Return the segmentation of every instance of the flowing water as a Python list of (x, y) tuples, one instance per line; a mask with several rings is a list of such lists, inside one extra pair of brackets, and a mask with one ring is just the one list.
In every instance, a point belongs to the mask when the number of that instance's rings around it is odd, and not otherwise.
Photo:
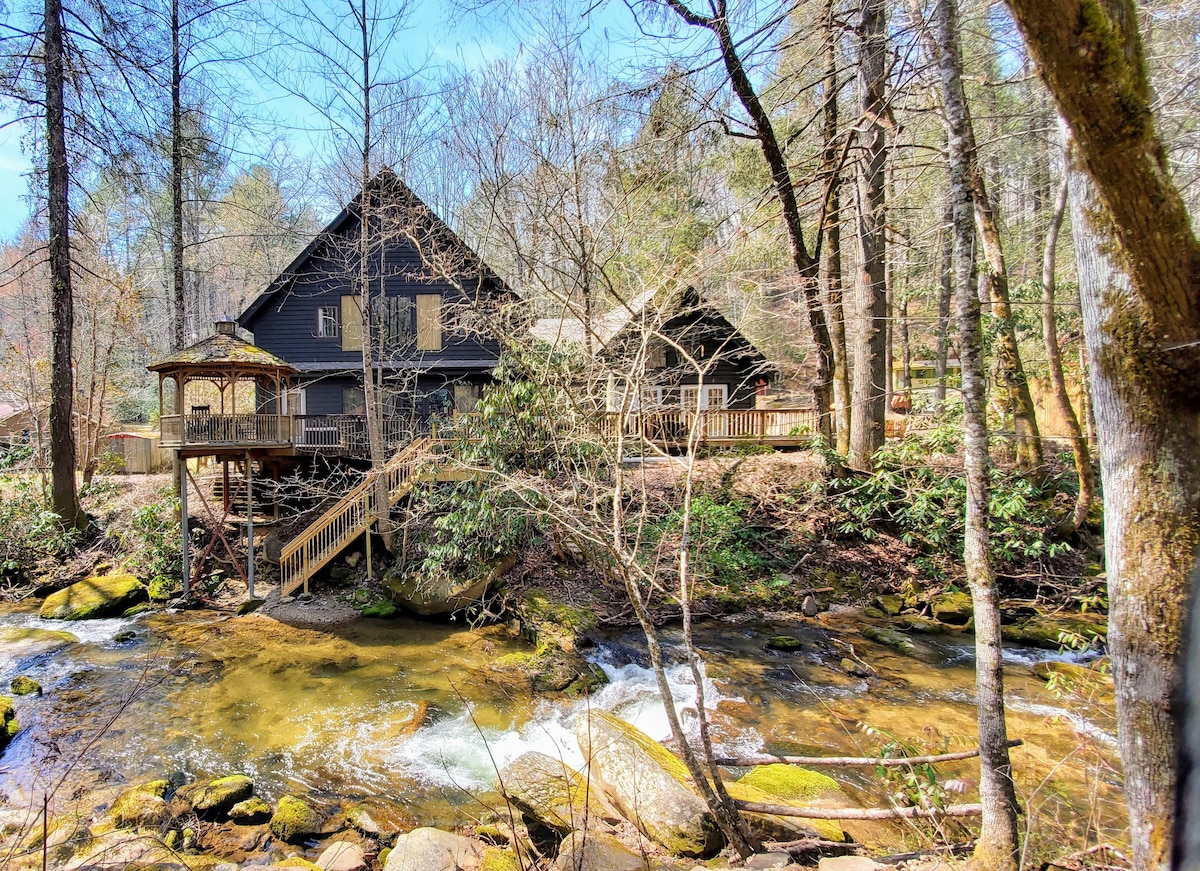
[[(499, 767), (527, 750), (539, 750), (580, 765), (573, 724), (588, 705), (615, 711), (659, 740), (670, 731), (637, 635), (616, 635), (599, 641), (592, 654), (612, 681), (589, 700), (541, 700), (488, 682), (484, 665), (500, 655), (529, 649), (497, 628), (470, 630), (452, 624), (365, 620), (319, 629), (293, 627), (257, 614), (231, 619), (199, 611), (62, 625), (11, 608), (0, 613), (0, 682), (25, 673), (42, 683), (44, 696), (16, 698), (22, 730), (0, 759), (0, 794), (9, 805), (27, 806), (49, 790), (57, 803), (112, 793), (118, 786), (171, 775), (190, 780), (244, 771), (268, 800), (292, 791), (332, 803), (379, 795), (401, 802), (421, 823), (448, 826), (475, 818)], [(705, 699), (722, 756), (756, 752), (868, 756), (893, 739), (933, 752), (974, 746), (973, 665), (970, 635), (916, 636), (917, 656), (906, 657), (852, 635), (854, 614), (813, 621), (711, 622), (696, 630), (706, 667)], [(1032, 674), (1031, 664), (1057, 654), (1019, 649), (1008, 651), (1009, 730), (1027, 743), (1013, 754), (1026, 812), (1081, 837), (1091, 825), (1120, 837), (1110, 701), (1061, 700)], [(870, 769), (833, 771), (859, 795), (876, 803), (897, 783), (881, 785)], [(669, 674), (685, 722), (695, 725), (696, 692), (688, 670), (676, 662)], [(849, 650), (837, 638), (854, 640), (854, 652), (879, 670), (869, 681), (850, 676), (838, 665)], [(800, 637), (804, 646), (795, 654), (766, 651), (764, 641), (782, 632)], [(970, 785), (978, 767), (969, 761), (944, 771)], [(65, 630), (78, 638), (73, 644), (45, 633)], [(677, 637), (666, 631), (667, 650), (677, 650)]]

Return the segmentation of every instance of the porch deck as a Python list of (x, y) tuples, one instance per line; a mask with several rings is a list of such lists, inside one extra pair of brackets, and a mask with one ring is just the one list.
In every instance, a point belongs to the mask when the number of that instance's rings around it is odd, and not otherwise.
[[(162, 447), (179, 450), (190, 456), (257, 452), (364, 457), (370, 452), (364, 415), (303, 415), (194, 413), (182, 415), (164, 415), (160, 420)], [(605, 413), (600, 422), (601, 436), (615, 438), (619, 426), (626, 438), (644, 439), (664, 449), (686, 448), (693, 426), (697, 427), (697, 445), (707, 447), (758, 444), (776, 447), (802, 446), (816, 429), (816, 413), (803, 409), (685, 411), (676, 409), (629, 414)], [(436, 435), (439, 422), (391, 418), (384, 421), (384, 442), (389, 453), (424, 435)], [(441, 424), (442, 428), (453, 428), (453, 420)]]

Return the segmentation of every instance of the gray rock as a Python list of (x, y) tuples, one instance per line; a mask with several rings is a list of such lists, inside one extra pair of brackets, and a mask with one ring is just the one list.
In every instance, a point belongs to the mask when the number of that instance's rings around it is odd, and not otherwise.
[(811, 595), (806, 595), (802, 603), (801, 609), (804, 616), (811, 618), (816, 616), (822, 610), (820, 605), (816, 598)]
[(389, 841), (398, 835), (413, 828), (415, 824), (410, 816), (401, 805), (379, 798), (369, 798), (350, 806), (346, 811), (346, 822), (360, 832)]
[(561, 871), (642, 871), (646, 867), (643, 857), (633, 852), (614, 836), (597, 832), (580, 833), (576, 832), (568, 836), (561, 844), (556, 866)]
[(818, 871), (877, 871), (886, 867), (865, 856), (841, 856), (820, 858), (818, 865)]
[(593, 781), (604, 790), (617, 810), (647, 835), (675, 855), (697, 857), (712, 855), (723, 846), (723, 837), (691, 782), (685, 766), (679, 759), (639, 730), (604, 711), (592, 710), (589, 717), (580, 717), (576, 729), (577, 739), (589, 766)]
[(587, 781), (581, 774), (557, 759), (537, 752), (529, 752), (517, 758), (502, 769), (498, 778), (498, 790), (519, 810), (562, 835), (566, 835), (573, 830), (582, 828), (604, 816), (604, 811), (597, 800), (594, 788), (590, 790)]
[(386, 861), (384, 871), (458, 871), (463, 867), (474, 867), (480, 860), (486, 848), (483, 844), (477, 841), (433, 828), (419, 828), (397, 838), (396, 842)]
[(790, 856), (785, 853), (772, 852), (768, 853), (762, 853), (753, 855), (746, 859), (745, 863), (745, 867), (749, 869), (767, 869), (782, 868), (792, 864)]
[(369, 865), (366, 859), (365, 852), (361, 846), (347, 842), (335, 842), (325, 849), (314, 863), (325, 871), (365, 871)]

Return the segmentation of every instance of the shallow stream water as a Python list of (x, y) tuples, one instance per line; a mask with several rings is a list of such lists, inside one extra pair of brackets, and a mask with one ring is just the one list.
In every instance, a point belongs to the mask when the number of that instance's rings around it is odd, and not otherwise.
[[(257, 614), (234, 619), (200, 611), (62, 625), (13, 608), (0, 612), (0, 682), (24, 673), (42, 683), (44, 696), (15, 699), (22, 730), (0, 759), (0, 795), (9, 806), (28, 807), (48, 791), (55, 803), (96, 801), (131, 783), (167, 776), (190, 780), (242, 772), (254, 777), (257, 793), (271, 800), (291, 791), (333, 804), (376, 795), (398, 801), (422, 824), (450, 826), (479, 817), (497, 768), (531, 748), (581, 764), (573, 722), (590, 705), (614, 711), (660, 740), (669, 736), (667, 722), (638, 636), (620, 633), (599, 639), (591, 653), (612, 681), (589, 700), (548, 700), (512, 692), (485, 680), (487, 661), (528, 647), (496, 628), (470, 630), (454, 624), (366, 620), (322, 628), (294, 627)], [(856, 614), (844, 613), (808, 620), (705, 622), (695, 632), (707, 669), (706, 697), (722, 756), (757, 753), (871, 755), (893, 739), (927, 752), (957, 751), (974, 745), (973, 658), (970, 635), (913, 636), (917, 655), (907, 657), (855, 635)], [(1027, 821), (1048, 822), (1067, 837), (1085, 838), (1092, 829), (1120, 839), (1121, 809), (1116, 797), (1111, 702), (1060, 698), (1032, 673), (1032, 663), (1060, 654), (1014, 648), (1008, 652), (1009, 735), (1026, 740), (1013, 757)], [(880, 782), (872, 769), (831, 771), (866, 802), (876, 804), (905, 784)], [(695, 724), (695, 691), (686, 668), (676, 663), (669, 672), (685, 722)], [(867, 680), (849, 676), (840, 666), (848, 642), (880, 675)], [(978, 765), (968, 762), (945, 768), (942, 777), (963, 780), (970, 801)], [(765, 639), (783, 632), (802, 639), (798, 653), (766, 651)], [(64, 630), (79, 639), (69, 645), (43, 635)], [(677, 635), (666, 629), (667, 651), (677, 651)]]

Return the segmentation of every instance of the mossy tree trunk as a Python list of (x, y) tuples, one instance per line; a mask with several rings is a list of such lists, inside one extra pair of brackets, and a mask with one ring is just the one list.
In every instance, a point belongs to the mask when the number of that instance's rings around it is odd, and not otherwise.
[(956, 0), (935, 0), (933, 22), (947, 128), (954, 240), (954, 281), (957, 293), (964, 420), (964, 467), (967, 483), (964, 541), (964, 563), (972, 595), (976, 645), (976, 698), (980, 753), (980, 792), (983, 827), (974, 852), (975, 865), (984, 871), (1016, 871), (1020, 862), (1015, 797), (1005, 720), (1002, 652), (998, 590), (989, 555), (989, 459), (986, 417), (986, 386), (980, 313), (981, 306), (976, 282), (969, 125), (962, 83)]
[(1151, 109), (1151, 95), (1132, 0), (1008, 0), (1033, 57), (1076, 141), (1078, 163), (1070, 178), (1070, 199), (1104, 490), (1106, 566), (1110, 599), (1109, 645), (1115, 681), (1119, 747), (1123, 764), (1135, 869), (1166, 868), (1170, 862), (1177, 763), (1172, 698), (1177, 685), (1190, 575), (1195, 566), (1200, 535), (1200, 323), (1200, 246), (1184, 203), (1173, 183)]

